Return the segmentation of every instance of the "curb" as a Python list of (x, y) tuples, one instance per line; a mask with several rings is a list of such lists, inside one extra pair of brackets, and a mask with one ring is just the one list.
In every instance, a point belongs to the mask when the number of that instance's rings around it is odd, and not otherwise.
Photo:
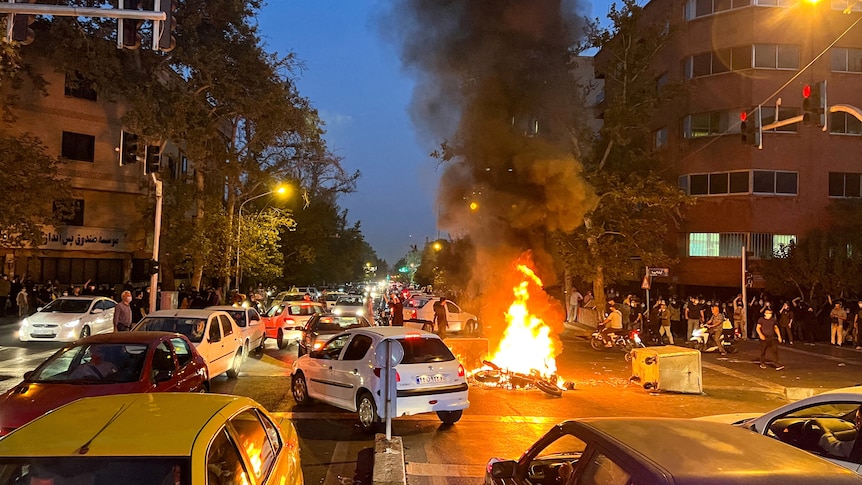
[(406, 485), (406, 472), (402, 439), (398, 436), (393, 436), (391, 440), (386, 440), (385, 434), (377, 433), (375, 437), (373, 475), (373, 485)]

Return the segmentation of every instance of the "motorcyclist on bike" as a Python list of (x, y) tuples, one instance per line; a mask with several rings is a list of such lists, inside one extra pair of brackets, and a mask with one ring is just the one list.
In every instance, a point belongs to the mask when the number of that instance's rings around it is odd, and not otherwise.
[(623, 328), (623, 318), (622, 313), (618, 310), (615, 302), (612, 298), (608, 300), (609, 310), (609, 314), (600, 324), (605, 326), (600, 333), (605, 341), (605, 347), (611, 348), (614, 345), (609, 337), (609, 334), (622, 332)]

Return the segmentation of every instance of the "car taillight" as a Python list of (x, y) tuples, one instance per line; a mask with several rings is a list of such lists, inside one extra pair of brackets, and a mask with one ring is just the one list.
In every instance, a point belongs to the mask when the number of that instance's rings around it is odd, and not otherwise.
[(294, 319), (288, 318), (286, 320), (285, 318), (284, 325), (286, 326), (295, 325), (296, 323)]
[(410, 319), (416, 319), (418, 315), (418, 314), (417, 310), (412, 310), (410, 314)]
[(465, 370), (463, 366), (464, 365), (459, 364), (458, 371), (458, 377), (465, 377)]
[[(373, 372), (376, 377), (380, 378), (382, 373), (382, 369), (380, 368), (374, 368)], [(396, 382), (400, 382), (400, 375), (396, 370)]]

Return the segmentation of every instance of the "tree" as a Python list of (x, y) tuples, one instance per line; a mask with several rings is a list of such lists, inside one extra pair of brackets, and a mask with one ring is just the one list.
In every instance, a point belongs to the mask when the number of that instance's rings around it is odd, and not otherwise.
[(30, 135), (12, 136), (0, 133), (0, 171), (3, 175), (0, 179), (0, 193), (4, 194), (4, 205), (7, 209), (0, 212), (0, 246), (5, 248), (34, 247), (42, 244), (44, 226), (54, 224), (64, 217), (71, 215), (72, 207), (69, 202), (70, 192), (68, 181), (59, 175), (60, 162), (45, 154), (45, 148), (38, 139)]
[(662, 154), (652, 148), (650, 124), (660, 103), (678, 97), (681, 91), (675, 86), (664, 86), (658, 90), (651, 66), (673, 33), (662, 23), (650, 22), (634, 0), (624, 0), (621, 7), (611, 6), (608, 16), (611, 26), (603, 29), (597, 19), (588, 25), (586, 41), (575, 49), (598, 48), (602, 50), (596, 57), (596, 70), (604, 74), (606, 96), (603, 125), (591, 149), (584, 158), (584, 175), (599, 197), (594, 208), (585, 215), (582, 226), (570, 233), (558, 232), (554, 237), (568, 271), (592, 283), (599, 308), (604, 308), (605, 286), (619, 281), (638, 279), (644, 265), (667, 265), (673, 262), (665, 246), (669, 231), (681, 222), (682, 210), (690, 201), (677, 187), (662, 178), (654, 168), (663, 166)]

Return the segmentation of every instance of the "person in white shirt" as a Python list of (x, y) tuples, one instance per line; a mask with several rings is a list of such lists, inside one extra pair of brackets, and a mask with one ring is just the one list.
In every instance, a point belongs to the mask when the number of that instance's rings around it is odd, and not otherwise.
[(838, 436), (824, 426), (820, 425), (823, 432), (819, 440), (819, 446), (831, 455), (842, 457), (846, 458), (850, 456), (858, 439), (860, 431), (862, 428), (862, 406), (856, 410), (854, 417), (854, 427), (853, 432), (848, 431), (840, 432)]
[(583, 295), (573, 286), (570, 295), (569, 302), (568, 315), (567, 322), (578, 322), (578, 314), (581, 303), (583, 299)]

